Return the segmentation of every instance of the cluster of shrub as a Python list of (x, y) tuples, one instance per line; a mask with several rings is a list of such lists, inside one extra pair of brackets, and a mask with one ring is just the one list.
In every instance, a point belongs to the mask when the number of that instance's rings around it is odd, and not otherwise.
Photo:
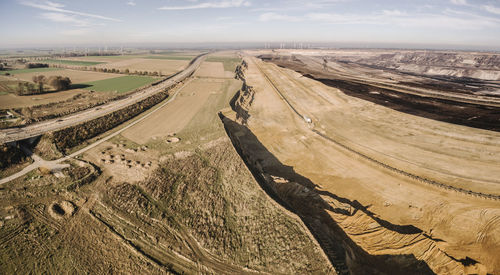
[(9, 146), (5, 144), (0, 144), (0, 169), (4, 169), (14, 164), (17, 164), (26, 161), (26, 157), (22, 151), (18, 146)]
[(118, 56), (122, 54), (118, 52), (90, 52), (86, 53), (80, 52), (81, 53), (74, 52), (70, 52), (72, 53), (55, 54), (51, 55), (50, 59), (51, 58), (55, 58), (74, 57), (93, 56)]
[(113, 68), (108, 69), (106, 68), (100, 68), (92, 67), (91, 70), (94, 71), (104, 72), (111, 73), (116, 73), (129, 74), (138, 75), (161, 76), (161, 72), (160, 71), (156, 72), (157, 71), (152, 72), (144, 71), (136, 71), (138, 70), (133, 71), (133, 72), (128, 69), (122, 70), (117, 69)]
[(73, 69), (88, 71), (102, 72), (107, 73), (112, 73), (123, 74), (132, 75), (153, 76), (162, 76), (162, 75), (161, 71), (138, 71), (136, 70), (132, 71), (128, 69), (120, 70), (121, 69), (110, 68), (86, 67), (78, 67), (65, 65), (57, 64), (51, 64), (51, 67), (60, 68), (66, 68), (70, 67)]
[(49, 65), (45, 63), (28, 63), (24, 66), (28, 69), (37, 68), (45, 68), (49, 67)]
[(18, 95), (26, 95), (41, 94), (46, 92), (44, 85), (46, 84), (53, 87), (57, 91), (61, 91), (69, 89), (71, 85), (71, 81), (68, 77), (58, 76), (51, 76), (47, 78), (42, 75), (33, 76), (33, 81), (35, 84), (28, 82), (19, 83), (15, 93)]

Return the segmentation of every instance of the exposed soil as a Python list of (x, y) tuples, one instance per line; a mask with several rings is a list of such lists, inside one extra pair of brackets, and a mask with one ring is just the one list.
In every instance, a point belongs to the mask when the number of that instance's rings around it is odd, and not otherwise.
[[(349, 95), (373, 102), (392, 109), (410, 114), (446, 122), (489, 130), (500, 131), (500, 107), (477, 104), (465, 103), (426, 96), (421, 96), (405, 93), (385, 88), (381, 88), (369, 83), (364, 83), (361, 81), (353, 81), (340, 77), (333, 72), (329, 73), (322, 71), (315, 70), (303, 65), (305, 63), (283, 58), (271, 59), (272, 63), (292, 69), (306, 76), (319, 81), (325, 84), (339, 89)], [(454, 86), (462, 83), (446, 83), (448, 84), (437, 83), (399, 82), (408, 86), (414, 86), (435, 89), (445, 94), (448, 92), (457, 92)], [(470, 89), (469, 93), (474, 94)]]
[(60, 202), (55, 202), (48, 207), (48, 212), (53, 218), (58, 219), (66, 218), (70, 217), (74, 214), (75, 210), (74, 206), (71, 202), (67, 201), (62, 201)]
[[(324, 209), (335, 223), (329, 225), (326, 218), (319, 219), (325, 224), (319, 228), (322, 238), (321, 243), (340, 243), (348, 252), (346, 257), (349, 270), (359, 273), (375, 273), (365, 269), (370, 266), (384, 273), (392, 273), (384, 267), (392, 266), (392, 270), (403, 270), (413, 262), (423, 272), (432, 272), (440, 274), (471, 273), (485, 274), (497, 269), (496, 251), (490, 244), (498, 242), (496, 230), (489, 231), (487, 242), (477, 241), (478, 236), (484, 234), (481, 227), (496, 222), (499, 213), (498, 204), (487, 199), (476, 199), (448, 191), (435, 189), (405, 176), (401, 177), (384, 166), (368, 162), (346, 149), (345, 144), (370, 156), (417, 175), (433, 178), (452, 185), (460, 183), (461, 188), (498, 193), (498, 184), (495, 180), (473, 183), (484, 175), (498, 174), (494, 166), (497, 160), (487, 161), (488, 156), (495, 158), (498, 146), (489, 147), (489, 140), (494, 140), (498, 133), (445, 123), (395, 111), (348, 95), (339, 90), (275, 65), (248, 58), (250, 68), (245, 73), (247, 85), (251, 85), (255, 95), (254, 104), (239, 116), (247, 116), (247, 130), (236, 124), (233, 139), (235, 146), (241, 148), (248, 165), (271, 176), (271, 185), (279, 197), (290, 205), (303, 217), (318, 215)], [(438, 167), (453, 177), (427, 171)], [(339, 231), (327, 233), (326, 228), (332, 229), (339, 225)], [(484, 158), (471, 156), (484, 150)], [(313, 120), (309, 125), (304, 119), (304, 114)], [(459, 140), (462, 146), (447, 147)], [(350, 256), (362, 262), (366, 259), (370, 264), (352, 261)], [(479, 212), (488, 213), (488, 217), (480, 218)], [(442, 135), (442, 142), (430, 141)], [(415, 256), (404, 258), (397, 259), (402, 254)], [(480, 158), (482, 163), (471, 169)], [(317, 194), (322, 199), (312, 199)]]
[[(188, 94), (179, 93), (179, 106), (165, 105), (159, 117), (151, 116), (135, 125), (140, 130), (156, 131), (155, 138), (142, 134), (142, 145), (120, 135), (106, 141), (87, 151), (82, 157), (81, 166), (75, 165), (61, 171), (62, 177), (58, 178), (55, 174), (32, 171), (24, 177), (5, 184), (0, 189), (0, 218), (2, 222), (0, 230), (0, 269), (5, 273), (29, 273), (34, 271), (52, 273), (74, 273), (227, 274), (271, 273), (276, 274), (336, 274), (322, 248), (297, 216), (276, 203), (263, 191), (233, 147), (217, 114), (220, 109), (228, 107), (230, 100), (241, 85), (240, 80), (207, 78), (187, 89)], [(183, 110), (189, 110), (189, 115), (182, 124), (169, 122), (179, 112), (186, 114)], [(43, 151), (52, 149), (48, 139), (38, 144)], [(93, 171), (99, 171), (100, 175), (82, 183)], [(202, 89), (206, 83), (213, 84), (213, 89)], [(132, 130), (131, 136), (140, 135)]]

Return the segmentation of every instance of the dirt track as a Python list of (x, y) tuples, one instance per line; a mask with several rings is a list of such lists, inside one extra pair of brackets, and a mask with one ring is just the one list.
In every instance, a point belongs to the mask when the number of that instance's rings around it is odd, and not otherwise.
[[(318, 131), (335, 139), (356, 150), (393, 167), (418, 175), (446, 183), (451, 182), (454, 187), (490, 194), (499, 195), (499, 184), (498, 180), (500, 173), (498, 165), (499, 145), (498, 140), (499, 134), (489, 131), (477, 130), (446, 123), (441, 123), (411, 115), (405, 115), (366, 101), (354, 100), (350, 97), (350, 93), (333, 89), (333, 94), (324, 88), (316, 88), (317, 82), (303, 78), (300, 74), (290, 71), (268, 66), (272, 73), (278, 73), (288, 82), (280, 82), (281, 88), (288, 92), (288, 98), (300, 112), (314, 118), (315, 126)], [(411, 109), (407, 103), (404, 108)], [(348, 124), (352, 127), (343, 127)], [(485, 169), (490, 173), (484, 173)], [(396, 97), (401, 98), (403, 94)]]

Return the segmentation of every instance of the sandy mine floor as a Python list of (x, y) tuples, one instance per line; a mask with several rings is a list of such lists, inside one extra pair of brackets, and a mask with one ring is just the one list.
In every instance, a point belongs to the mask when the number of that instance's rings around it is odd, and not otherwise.
[[(455, 258), (471, 257), (483, 264), (476, 267), (480, 270), (498, 270), (499, 239), (500, 233), (493, 224), (498, 224), (500, 212), (499, 202), (476, 198), (429, 186), (392, 172), (363, 159), (311, 131), (312, 127), (367, 154), (416, 173), (442, 180), (446, 183), (481, 191), (499, 194), (500, 190), (498, 183), (499, 174), (498, 133), (469, 128), (403, 114), (356, 98), (347, 96), (335, 89), (301, 76), (294, 72), (254, 58), (248, 58), (247, 83), (255, 88), (255, 100), (250, 110), (249, 128), (263, 145), (284, 165), (293, 167), (293, 171), (312, 182), (321, 196), (333, 206), (338, 197), (358, 202), (383, 220), (396, 225), (412, 225), (422, 230), (428, 235), (441, 240), (437, 243), (425, 237), (420, 241), (402, 246), (400, 241), (407, 237), (382, 226), (377, 237), (370, 233), (363, 233), (362, 225), (332, 212), (333, 219), (337, 220), (354, 241), (371, 254), (410, 253), (426, 261), (434, 272), (447, 273), (440, 267), (442, 261), (450, 263), (450, 273), (453, 260), (444, 255), (443, 251)], [(315, 125), (307, 125), (285, 102), (272, 87), (271, 82), (298, 111), (311, 117)], [(419, 242), (439, 248), (433, 258), (426, 254), (431, 250), (419, 248)], [(263, 160), (261, 164), (271, 172), (276, 165)], [(273, 171), (286, 179), (295, 175), (282, 171)], [(383, 238), (385, 245), (374, 245)]]

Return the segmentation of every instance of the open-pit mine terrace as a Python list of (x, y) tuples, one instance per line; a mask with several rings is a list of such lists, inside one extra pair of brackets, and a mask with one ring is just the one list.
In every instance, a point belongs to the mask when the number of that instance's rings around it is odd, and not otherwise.
[[(398, 55), (388, 52), (360, 52), (357, 60), (347, 59), (357, 54), (352, 52), (284, 51), (248, 51), (246, 82), (253, 94), (244, 102), (251, 105), (241, 117), (246, 117), (247, 132), (241, 129), (232, 137), (249, 164), (275, 179), (274, 192), (310, 224), (316, 224), (310, 229), (331, 242), (342, 242), (352, 272), (358, 264), (391, 273), (399, 268), (401, 273), (481, 274), (500, 272), (500, 252), (500, 144), (499, 69), (496, 55), (475, 53), (405, 53), (408, 60), (398, 57), (398, 62), (414, 62), (427, 67), (427, 71), (408, 70), (409, 65), (399, 67), (386, 60)], [(432, 71), (438, 62), (454, 64), (464, 59), (467, 64), (475, 60), (475, 69), (469, 66), (466, 71)], [(331, 232), (338, 226), (348, 238), (343, 238)], [(343, 253), (330, 253), (333, 262)], [(413, 255), (404, 261), (395, 255)], [(419, 262), (429, 268), (419, 270)]]

